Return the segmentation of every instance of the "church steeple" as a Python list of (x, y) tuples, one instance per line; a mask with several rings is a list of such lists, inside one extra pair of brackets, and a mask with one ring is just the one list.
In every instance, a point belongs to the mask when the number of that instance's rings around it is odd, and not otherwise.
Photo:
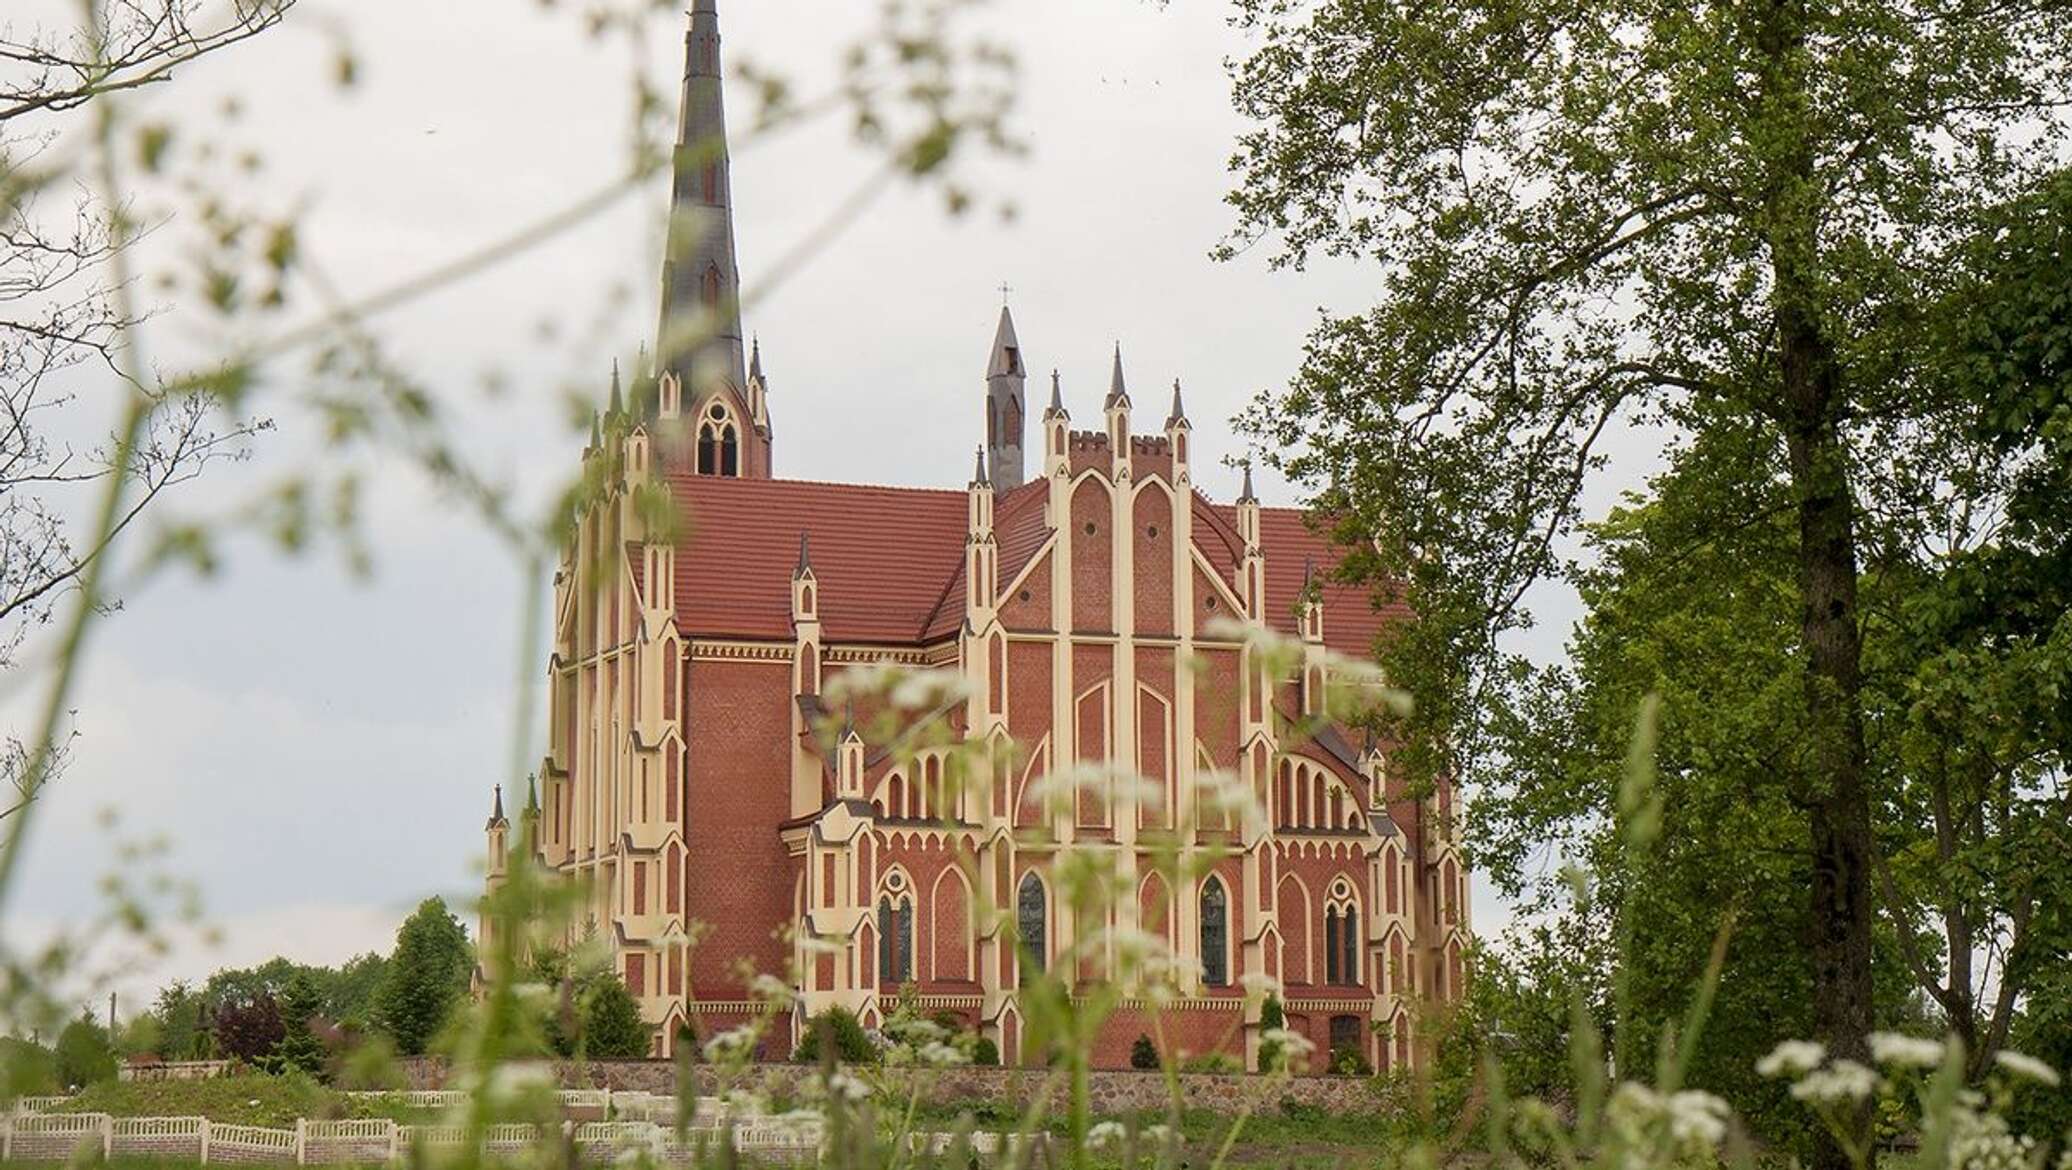
[(986, 407), (987, 426), (984, 453), (991, 467), (994, 482), (1002, 492), (1011, 490), (1024, 482), (1025, 419), (1026, 409), (1025, 388), (1026, 370), (1009, 308), (1003, 304), (988, 359)]
[[(711, 474), (769, 477), (771, 433), (766, 405), (752, 400), (740, 312), (740, 287), (731, 199), (731, 171), (724, 112), (721, 43), (715, 0), (694, 0), (686, 40), (679, 137), (674, 150), (673, 177), (658, 343), (659, 372), (676, 380), (677, 404), (685, 424), (674, 454), (687, 461), (698, 458), (698, 448), (711, 439)], [(730, 427), (739, 453), (733, 460), (722, 456)]]

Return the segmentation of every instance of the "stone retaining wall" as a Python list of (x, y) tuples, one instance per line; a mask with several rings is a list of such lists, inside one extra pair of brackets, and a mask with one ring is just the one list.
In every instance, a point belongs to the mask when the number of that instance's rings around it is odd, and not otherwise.
[[(1231, 1114), (1247, 1106), (1271, 1108), (1286, 1100), (1341, 1115), (1374, 1114), (1384, 1107), (1374, 1079), (1356, 1077), (1300, 1076), (1277, 1082), (1259, 1075), (1182, 1073), (1178, 1076), (1184, 1107)], [(1024, 1106), (1045, 1083), (1046, 1072), (1015, 1068), (965, 1067), (936, 1071), (922, 1099), (934, 1105), (992, 1102)], [(677, 1067), (668, 1061), (590, 1062), (578, 1070), (572, 1062), (556, 1062), (556, 1072), (563, 1085), (670, 1095), (676, 1092)], [(1099, 1069), (1090, 1074), (1090, 1094), (1095, 1112), (1110, 1114), (1164, 1109), (1170, 1091), (1163, 1073)], [(811, 1067), (789, 1064), (754, 1065), (752, 1084), (779, 1097), (797, 1097), (799, 1084), (817, 1071)], [(444, 1089), (447, 1071), (442, 1059), (422, 1058), (404, 1061), (411, 1089)], [(709, 1066), (692, 1069), (697, 1094), (710, 1095), (719, 1091), (718, 1076)], [(1054, 1110), (1064, 1106), (1061, 1094), (1051, 1102)]]

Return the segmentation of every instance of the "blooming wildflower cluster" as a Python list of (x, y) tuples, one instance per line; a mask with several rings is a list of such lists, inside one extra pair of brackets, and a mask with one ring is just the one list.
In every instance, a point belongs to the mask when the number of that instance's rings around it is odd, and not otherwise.
[(1091, 1149), (1099, 1149), (1121, 1142), (1127, 1134), (1125, 1128), (1120, 1122), (1110, 1121), (1099, 1122), (1090, 1127), (1086, 1136), (1086, 1146)]
[(1952, 1170), (2030, 1170), (2036, 1151), (2036, 1141), (2030, 1136), (2013, 1134), (2005, 1120), (1997, 1115), (1959, 1108), (1952, 1117), (1953, 1134), (1948, 1163)]
[(1780, 1043), (1768, 1054), (1759, 1060), (1755, 1067), (1758, 1074), (1767, 1077), (1801, 1074), (1816, 1068), (1826, 1059), (1825, 1046), (1811, 1041), (1787, 1040)]
[(1891, 1067), (1935, 1068), (1940, 1066), (1948, 1052), (1944, 1043), (1890, 1032), (1873, 1032), (1868, 1039), (1872, 1058), (1879, 1064)]
[(2001, 1068), (2017, 1076), (2056, 1088), (2061, 1082), (2060, 1073), (2045, 1062), (2019, 1052), (2001, 1051), (1996, 1056), (1996, 1061)]
[(1795, 1099), (1814, 1104), (1833, 1104), (1866, 1101), (1878, 1090), (1879, 1076), (1873, 1069), (1858, 1062), (1846, 1059), (1837, 1059), (1828, 1066), (1808, 1072), (1791, 1087), (1790, 1092)]
[(702, 1053), (707, 1063), (730, 1063), (747, 1059), (752, 1052), (758, 1039), (758, 1028), (753, 1024), (743, 1024), (732, 1029), (716, 1034), (703, 1045)]
[(1641, 1144), (1649, 1130), (1659, 1126), (1665, 1129), (1681, 1152), (1696, 1154), (1713, 1150), (1725, 1139), (1731, 1110), (1724, 1100), (1712, 1094), (1695, 1090), (1685, 1090), (1665, 1095), (1645, 1085), (1629, 1082), (1621, 1085), (1611, 1099), (1609, 1113), (1613, 1125), (1621, 1131), (1630, 1143)]
[(1313, 1053), (1317, 1046), (1305, 1035), (1288, 1028), (1266, 1029), (1261, 1035), (1261, 1043), (1274, 1045), (1288, 1061), (1291, 1067), (1296, 1067), (1301, 1059)]

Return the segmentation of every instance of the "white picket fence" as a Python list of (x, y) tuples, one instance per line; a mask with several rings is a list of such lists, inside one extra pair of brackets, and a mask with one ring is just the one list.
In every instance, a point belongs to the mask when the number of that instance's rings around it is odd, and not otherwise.
[[(400, 1125), (388, 1119), (298, 1120), (292, 1130), (216, 1123), (200, 1117), (112, 1118), (108, 1114), (20, 1114), (0, 1121), (0, 1161), (71, 1161), (80, 1155), (178, 1157), (203, 1163), (327, 1165), (395, 1162), (416, 1148), (462, 1145), (475, 1139), (467, 1126), (451, 1124)], [(681, 1142), (673, 1126), (645, 1120), (567, 1122), (562, 1133), (588, 1162), (608, 1164), (631, 1152), (645, 1152), (660, 1164), (688, 1165), (696, 1148), (722, 1140), (772, 1161), (815, 1162), (825, 1138), (821, 1125), (814, 1120), (764, 1119), (697, 1129)], [(490, 1126), (480, 1135), (485, 1151), (518, 1152), (537, 1144), (543, 1136), (534, 1125), (509, 1123)]]

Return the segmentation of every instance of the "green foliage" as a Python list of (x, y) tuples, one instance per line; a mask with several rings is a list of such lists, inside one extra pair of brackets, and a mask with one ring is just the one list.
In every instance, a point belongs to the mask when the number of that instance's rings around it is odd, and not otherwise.
[(802, 1032), (801, 1041), (794, 1051), (793, 1060), (798, 1063), (817, 1063), (822, 1059), (823, 1045), (831, 1037), (833, 1057), (840, 1063), (854, 1065), (875, 1064), (879, 1057), (878, 1049), (853, 1012), (838, 1006), (829, 1008), (810, 1018)]
[(1226, 1075), (1244, 1072), (1242, 1062), (1236, 1057), (1224, 1052), (1212, 1052), (1186, 1057), (1181, 1064), (1181, 1072)]
[(614, 976), (607, 975), (594, 981), (584, 996), (584, 1057), (596, 1060), (624, 1060), (644, 1058), (650, 1053), (651, 1029), (641, 1019), (638, 1003), (621, 980)]
[(67, 1025), (60, 1034), (53, 1049), (55, 1072), (59, 1081), (67, 1087), (81, 1087), (116, 1078), (118, 1061), (106, 1029), (97, 1021), (91, 1011), (87, 1010)]
[(9, 1101), (19, 1096), (55, 1094), (64, 1087), (59, 1080), (55, 1057), (50, 1049), (26, 1039), (0, 1035), (0, 1102)]
[(1149, 1035), (1140, 1033), (1132, 1045), (1129, 1061), (1131, 1068), (1138, 1070), (1157, 1070), (1161, 1065), (1160, 1056), (1155, 1044)]
[(1000, 1065), (1000, 1053), (997, 1043), (990, 1037), (981, 1035), (976, 1040), (973, 1047), (972, 1064), (982, 1067), (996, 1067)]
[(279, 1004), (283, 1035), (273, 1054), (274, 1061), (281, 1070), (296, 1070), (314, 1076), (323, 1072), (327, 1058), (326, 1048), (314, 1030), (320, 1019), (321, 997), (314, 980), (304, 973), (298, 973), (288, 981)]
[(1341, 1046), (1330, 1051), (1329, 1071), (1332, 1075), (1365, 1077), (1373, 1075), (1373, 1068), (1362, 1050), (1356, 1046)]
[[(1712, 1034), (1685, 1071), (1770, 1122), (1788, 1110), (1781, 1085), (1756, 1083), (1748, 1058), (1772, 1038), (1817, 1033), (1860, 1058), (1872, 1020), (1902, 1018), (1911, 984), (1930, 985), (1954, 1027), (1985, 1032), (1971, 952), (2064, 898), (2063, 872), (2025, 826), (2066, 819), (2063, 746), (2033, 698), (2064, 693), (2063, 657), (2030, 653), (2066, 631), (2061, 603), (1987, 604), (1940, 632), (1913, 611), (1937, 579), (1990, 543), (2066, 580), (2056, 537), (2032, 539), (2002, 515), (2063, 529), (2065, 462), (2051, 437), (2065, 382), (2064, 229), (2048, 215), (2008, 215), (2046, 183), (2072, 94), (2072, 43), (2047, 0), (1920, 16), (1912, 4), (1646, 6), (1622, 0), (1420, 5), (1239, 0), (1256, 48), (1236, 70), (1240, 111), (1257, 120), (1235, 159), (1241, 246), (1271, 236), (1288, 264), (1327, 254), (1372, 261), (1378, 303), (1315, 331), (1300, 374), (1247, 420), (1271, 458), (1311, 489), (1349, 552), (1341, 572), (1416, 612), (1378, 647), (1386, 673), (1415, 692), (1413, 715), (1387, 720), (1392, 764), (1413, 788), (1458, 776), (1493, 795), (1464, 823), (1479, 856), (1508, 892), (1536, 894), (1543, 910), (1618, 921), (1630, 948), (1552, 935), (1595, 1003), (1621, 1073), (1649, 1064), (1681, 1015), (1723, 918), (1735, 920), (1716, 1010), (1746, 1025)], [(1629, 858), (1616, 840), (1623, 728), (1639, 696), (1659, 691), (1664, 705), (1660, 849)], [(1590, 610), (1565, 667), (1543, 670), (1520, 654), (1529, 593), (1545, 581), (1575, 582)], [(1646, 493), (1603, 516), (1605, 453), (1629, 434), (1662, 453)], [(1595, 875), (1584, 900), (1540, 877), (1567, 860)], [(1944, 827), (1986, 827), (1932, 842), (1936, 792), (1952, 797)], [(2035, 927), (2013, 972), (2054, 958)], [(1975, 343), (1953, 373), (1950, 334)], [(1926, 939), (1955, 911), (1969, 926)]]
[(157, 1055), (168, 1061), (200, 1059), (205, 1055), (207, 1039), (201, 1027), (204, 997), (184, 980), (176, 980), (160, 990), (151, 1012), (157, 1024)]
[[(1285, 1028), (1285, 1014), (1279, 993), (1268, 993), (1261, 1006), (1260, 1027), (1262, 1032), (1272, 1032)], [(1271, 1071), (1280, 1068), (1284, 1061), (1280, 1043), (1276, 1038), (1261, 1039), (1258, 1048), (1258, 1065), (1261, 1072)]]
[(420, 1055), (446, 1022), (449, 1015), (467, 993), (473, 959), (464, 929), (439, 897), (425, 900), (399, 929), (396, 946), (385, 968), (374, 1003), (375, 1020), (404, 1055)]

